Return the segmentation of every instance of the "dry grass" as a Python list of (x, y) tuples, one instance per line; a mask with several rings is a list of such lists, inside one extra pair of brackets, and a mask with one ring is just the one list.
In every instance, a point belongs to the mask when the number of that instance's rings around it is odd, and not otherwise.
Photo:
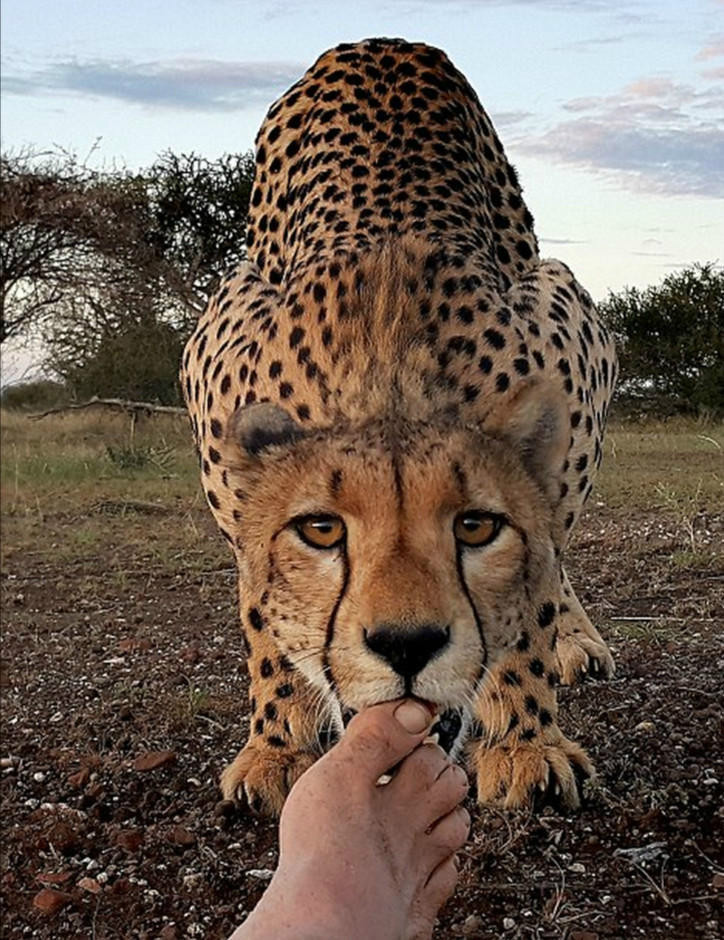
[[(27, 551), (71, 562), (92, 556), (99, 543), (113, 540), (117, 546), (119, 572), (135, 557), (155, 567), (205, 569), (229, 560), (217, 538), (207, 538), (213, 531), (200, 491), (197, 464), (186, 419), (160, 415), (139, 420), (131, 440), (130, 418), (105, 412), (59, 415), (36, 421), (7, 411), (1, 415), (1, 505), (4, 524), (4, 552)], [(657, 510), (665, 521), (685, 535), (675, 563), (710, 565), (712, 554), (698, 543), (697, 528), (704, 517), (724, 512), (724, 426), (677, 419), (662, 423), (612, 425), (605, 444), (605, 457), (588, 516), (605, 507), (611, 511)], [(138, 504), (159, 507), (151, 525)]]
[(100, 545), (114, 545), (112, 571), (121, 580), (123, 572), (137, 565), (149, 565), (169, 571), (202, 570), (230, 564), (228, 552), (218, 540), (199, 487), (198, 468), (186, 419), (163, 416), (140, 420), (130, 440), (130, 418), (113, 414), (71, 414), (34, 421), (22, 415), (2, 413), (0, 444), (2, 484), (0, 496), (4, 533), (2, 549), (4, 562), (19, 551), (33, 556), (36, 561), (92, 562)]

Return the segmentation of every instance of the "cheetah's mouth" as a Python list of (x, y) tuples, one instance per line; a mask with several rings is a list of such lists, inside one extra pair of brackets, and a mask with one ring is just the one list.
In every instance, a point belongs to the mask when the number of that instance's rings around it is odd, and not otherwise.
[[(448, 709), (440, 715), (431, 728), (428, 740), (432, 740), (450, 754), (459, 736), (463, 726), (463, 715), (461, 709)], [(343, 712), (343, 721), (345, 728), (356, 712), (348, 709)]]

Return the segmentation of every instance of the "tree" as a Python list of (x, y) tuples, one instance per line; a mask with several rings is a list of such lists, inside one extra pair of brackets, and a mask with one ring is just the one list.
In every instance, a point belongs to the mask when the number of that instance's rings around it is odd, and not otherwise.
[(190, 332), (225, 271), (239, 263), (245, 256), (247, 217), (255, 165), (252, 153), (225, 155), (212, 162), (193, 153), (180, 155), (166, 151), (146, 173), (149, 203), (146, 241), (152, 248), (161, 266), (159, 271), (168, 290), (185, 309), (185, 328)]
[(127, 395), (166, 402), (176, 399), (176, 368), (183, 344), (225, 270), (244, 258), (248, 204), (255, 169), (252, 154), (226, 155), (213, 162), (194, 154), (163, 153), (151, 168), (134, 174), (126, 170), (91, 171), (69, 153), (3, 155), (0, 255), (3, 298), (3, 339), (36, 329), (50, 351), (48, 363), (76, 394)]
[(644, 289), (628, 288), (618, 294), (611, 293), (599, 307), (602, 316), (612, 329), (617, 341), (623, 392), (638, 397), (654, 395), (667, 400), (681, 410), (724, 410), (724, 270), (713, 263), (695, 265), (670, 275), (659, 285)]
[(124, 232), (136, 214), (128, 199), (133, 190), (122, 184), (121, 174), (95, 172), (80, 164), (74, 154), (63, 152), (42, 153), (29, 149), (0, 156), (0, 343), (29, 330), (52, 312), (68, 295), (75, 295), (86, 289), (89, 274), (98, 274), (90, 262), (95, 254), (119, 245), (119, 228)]
[(137, 282), (162, 281), (166, 292), (193, 318), (202, 310), (224, 271), (244, 258), (248, 204), (254, 175), (254, 161), (251, 154), (225, 155), (212, 162), (193, 153), (177, 155), (167, 150), (149, 169), (134, 173), (124, 170), (91, 170), (71, 153), (60, 151), (44, 153), (30, 149), (0, 156), (0, 278), (2, 289), (3, 339), (19, 333), (65, 297), (86, 283), (85, 275), (91, 272), (97, 285), (99, 272), (92, 256), (114, 259), (114, 276), (119, 270), (119, 259), (133, 269)]

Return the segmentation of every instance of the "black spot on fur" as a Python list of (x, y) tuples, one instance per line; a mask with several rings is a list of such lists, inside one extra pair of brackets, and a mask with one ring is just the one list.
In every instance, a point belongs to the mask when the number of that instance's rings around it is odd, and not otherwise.
[(548, 627), (554, 620), (556, 612), (555, 605), (550, 601), (543, 604), (538, 611), (538, 623), (539, 627), (544, 628)]

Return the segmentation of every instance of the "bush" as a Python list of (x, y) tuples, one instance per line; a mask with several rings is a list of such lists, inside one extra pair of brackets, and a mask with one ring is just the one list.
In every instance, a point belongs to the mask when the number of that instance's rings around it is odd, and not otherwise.
[(53, 363), (55, 369), (64, 379), (79, 400), (87, 400), (94, 396), (110, 397), (170, 405), (180, 404), (180, 391), (178, 383), (178, 373), (184, 342), (182, 335), (170, 324), (152, 321), (124, 323), (118, 332), (109, 332), (99, 338), (93, 348), (88, 349), (74, 361), (66, 362), (56, 358)]
[(713, 264), (696, 265), (666, 277), (661, 285), (641, 290), (631, 287), (618, 294), (611, 294), (599, 307), (601, 315), (614, 332), (619, 353), (622, 397), (673, 410), (724, 412), (724, 271)]
[(52, 380), (33, 380), (35, 381), (22, 382), (3, 388), (0, 394), (0, 403), (2, 407), (9, 410), (28, 411), (41, 411), (66, 404), (71, 400), (71, 394), (66, 385)]

